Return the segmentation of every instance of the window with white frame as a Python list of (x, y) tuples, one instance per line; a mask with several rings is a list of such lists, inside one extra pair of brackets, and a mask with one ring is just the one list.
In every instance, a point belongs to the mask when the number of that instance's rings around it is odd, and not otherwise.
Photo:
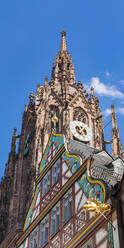
[(80, 247), (81, 248), (93, 248), (92, 242), (91, 238), (86, 244)]
[(63, 224), (65, 224), (72, 216), (72, 189), (71, 189), (64, 195), (63, 200), (63, 205), (62, 220)]
[(60, 202), (58, 202), (52, 210), (51, 213), (51, 237), (53, 237), (59, 230), (59, 225), (60, 211)]
[(31, 233), (30, 238), (30, 248), (37, 248), (37, 243), (38, 233), (38, 229), (37, 228)]
[(60, 159), (58, 160), (57, 161), (52, 167), (52, 185), (53, 185), (59, 180), (60, 174)]
[(40, 248), (43, 248), (48, 242), (48, 235), (49, 221), (49, 216), (48, 215), (41, 221), (40, 226)]
[(42, 197), (49, 191), (50, 185), (50, 169), (44, 177), (43, 176), (42, 189)]

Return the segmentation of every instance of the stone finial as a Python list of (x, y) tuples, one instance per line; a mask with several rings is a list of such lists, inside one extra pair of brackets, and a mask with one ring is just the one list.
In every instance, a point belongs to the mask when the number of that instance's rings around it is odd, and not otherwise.
[(53, 67), (55, 67), (55, 60), (53, 60)]
[(94, 96), (94, 89), (95, 88), (91, 87), (91, 96)]
[(30, 104), (33, 104), (34, 97), (33, 93), (30, 93), (29, 100), (30, 100)]
[(111, 107), (112, 113), (112, 124), (113, 128), (117, 128), (116, 116), (114, 108), (114, 105), (112, 103)]
[(16, 136), (17, 128), (15, 127), (14, 129), (13, 136)]
[(48, 77), (45, 77), (45, 85), (48, 85)]
[(45, 80), (45, 85), (48, 85), (48, 77), (45, 77), (44, 82)]
[(63, 30), (61, 33), (62, 37), (61, 42), (61, 51), (66, 51), (67, 50), (66, 45), (66, 32)]
[(121, 146), (119, 131), (117, 127), (116, 115), (115, 113), (114, 106), (112, 103), (111, 107), (112, 111), (112, 128), (113, 126), (112, 131), (112, 154), (116, 156), (122, 155), (123, 151), (122, 150), (122, 144)]
[(82, 82), (79, 80), (77, 85), (79, 89), (80, 89), (84, 88), (82, 86)]
[(25, 112), (27, 112), (28, 108), (28, 104), (25, 104)]
[(98, 97), (95, 97), (95, 104), (97, 111), (99, 106), (99, 101)]
[(37, 84), (37, 88), (41, 87), (40, 86), (40, 84)]
[(18, 136), (17, 137), (16, 131), (17, 133), (17, 129), (15, 126), (13, 133), (11, 144), (11, 151), (9, 157), (9, 159), (13, 158), (13, 155), (16, 156), (14, 155), (16, 151), (16, 140)]
[(52, 78), (51, 81), (49, 83), (50, 86), (53, 87), (54, 87), (54, 82)]

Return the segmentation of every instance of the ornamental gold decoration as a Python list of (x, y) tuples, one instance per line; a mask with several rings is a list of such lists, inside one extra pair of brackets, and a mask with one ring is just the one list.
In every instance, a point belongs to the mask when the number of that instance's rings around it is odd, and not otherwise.
[(81, 126), (76, 126), (75, 128), (78, 133), (83, 136), (86, 136), (87, 134), (87, 130)]
[(110, 204), (100, 203), (99, 200), (95, 199), (88, 199), (86, 204), (83, 205), (83, 209), (84, 207), (88, 212), (92, 212), (94, 216), (100, 214), (104, 217), (113, 228), (115, 232), (116, 228), (115, 227), (111, 222), (104, 214), (104, 212), (108, 211), (108, 213), (111, 209), (111, 205)]
[(59, 122), (58, 121), (58, 117), (57, 116), (53, 116), (52, 118), (52, 122), (55, 123)]
[(94, 199), (90, 200), (92, 199), (88, 199), (87, 203), (83, 205), (83, 209), (84, 208), (88, 211), (93, 213), (93, 215), (95, 215), (99, 214), (103, 215), (104, 212), (109, 211), (111, 210), (111, 206), (110, 204), (100, 203), (98, 200)]

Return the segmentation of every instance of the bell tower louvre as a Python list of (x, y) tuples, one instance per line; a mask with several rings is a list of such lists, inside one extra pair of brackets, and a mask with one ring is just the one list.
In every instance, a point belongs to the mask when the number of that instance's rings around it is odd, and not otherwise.
[[(67, 49), (66, 38), (66, 32), (62, 30), (61, 37), (61, 44), (60, 49), (52, 66), (51, 79), (45, 78), (44, 83), (37, 86), (35, 97), (32, 92), (29, 97), (29, 104), (24, 106), (25, 108), (22, 119), (22, 127), (21, 132), (19, 135), (16, 128), (14, 128), (11, 145), (11, 149), (5, 169), (4, 176), (0, 183), (0, 248), (14, 248), (16, 240), (23, 234), (23, 228), (26, 217), (34, 195), (34, 191), (40, 176), (40, 165), (46, 151), (52, 129), (58, 135), (64, 135), (68, 148), (68, 152), (73, 153), (78, 156), (78, 150), (82, 151), (83, 157), (92, 156), (99, 151), (107, 154), (106, 147), (106, 142), (104, 139), (104, 133), (102, 116), (98, 98), (94, 94), (94, 89), (91, 87), (89, 95), (84, 88), (83, 83), (80, 81), (76, 82), (73, 61)], [(119, 157), (123, 162), (123, 155), (122, 146), (120, 140), (119, 131), (117, 127), (116, 116), (114, 111), (114, 107), (112, 104), (112, 160), (110, 159), (111, 163)], [(84, 151), (91, 148), (92, 151), (90, 155), (86, 155)], [(18, 152), (16, 152), (16, 141), (19, 140)], [(89, 246), (73, 246), (76, 247), (96, 247), (89, 244)], [(35, 248), (41, 246), (32, 246), (28, 244), (26, 248), (29, 247)], [(59, 245), (60, 248), (72, 246), (65, 246)], [(124, 209), (124, 199), (122, 199), (123, 207)], [(99, 178), (102, 178), (102, 174), (99, 174)], [(53, 246), (45, 246), (49, 248)], [(116, 246), (108, 246), (112, 248)], [(92, 172), (90, 177), (93, 177)], [(122, 231), (120, 235), (122, 237)], [(122, 215), (124, 216), (123, 210)]]

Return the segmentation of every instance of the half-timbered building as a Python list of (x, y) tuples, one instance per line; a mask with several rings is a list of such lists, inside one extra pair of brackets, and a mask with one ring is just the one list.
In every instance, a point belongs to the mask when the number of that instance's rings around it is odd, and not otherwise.
[[(76, 82), (75, 77), (74, 67), (71, 56), (67, 50), (66, 39), (66, 34), (64, 30), (62, 34), (60, 50), (53, 65), (50, 82), (46, 77), (44, 84), (39, 84), (36, 91), (35, 100), (32, 92), (29, 97), (29, 104), (25, 106), (22, 123), (22, 129), (20, 135), (15, 128), (12, 138), (11, 149), (5, 171), (5, 175), (0, 185), (0, 248), (78, 248), (124, 248), (124, 192), (123, 187), (124, 183), (123, 179), (124, 169), (124, 156), (120, 140), (119, 131), (117, 127), (116, 117), (113, 104), (112, 107), (112, 141), (105, 141), (104, 134), (103, 121), (98, 99), (94, 94), (94, 89), (90, 88), (90, 96), (86, 91), (81, 81)], [(112, 155), (108, 153), (106, 147), (108, 143), (112, 143)], [(17, 152), (16, 145), (17, 140), (19, 140), (19, 146)]]

